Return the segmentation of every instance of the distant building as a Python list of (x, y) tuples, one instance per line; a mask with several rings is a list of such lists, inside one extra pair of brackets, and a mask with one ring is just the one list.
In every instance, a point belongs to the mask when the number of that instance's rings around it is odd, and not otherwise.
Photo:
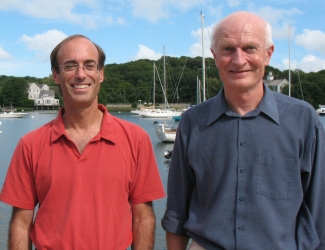
[(55, 94), (54, 90), (50, 90), (48, 85), (44, 84), (29, 83), (28, 94), (28, 98), (32, 100), (34, 100), (34, 108), (38, 110), (41, 109), (41, 110), (46, 109), (59, 109), (60, 105), (59, 99), (55, 99)]
[(289, 84), (289, 82), (285, 79), (274, 80), (274, 76), (273, 76), (272, 72), (269, 72), (269, 73), (266, 80), (264, 80), (264, 82), (268, 87), (274, 91), (281, 93), (284, 86)]
[(29, 85), (28, 90), (28, 99), (33, 100), (35, 100), (40, 97), (39, 96), (42, 90), (49, 90), (49, 86), (45, 84), (41, 84), (31, 83), (27, 84)]

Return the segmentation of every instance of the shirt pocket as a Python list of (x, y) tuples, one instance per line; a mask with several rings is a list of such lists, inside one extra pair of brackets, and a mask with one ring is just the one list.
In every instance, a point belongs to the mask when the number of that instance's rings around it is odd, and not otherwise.
[(298, 168), (298, 164), (295, 164), (295, 160), (293, 159), (267, 155), (265, 154), (259, 154), (258, 159), (257, 179), (257, 183), (256, 192), (261, 195), (273, 200), (283, 200), (292, 199), (296, 172)]

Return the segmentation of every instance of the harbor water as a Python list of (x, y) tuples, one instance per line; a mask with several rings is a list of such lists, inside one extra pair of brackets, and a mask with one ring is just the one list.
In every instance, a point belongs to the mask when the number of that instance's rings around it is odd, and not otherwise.
[[(6, 118), (0, 119), (0, 189), (2, 188), (8, 167), (14, 150), (20, 138), (25, 134), (31, 131), (55, 118), (57, 114), (41, 114), (37, 112), (29, 112), (29, 114), (23, 118)], [(153, 122), (156, 120), (163, 122), (165, 118), (142, 118), (137, 115), (131, 115), (130, 113), (120, 112), (113, 112), (111, 114), (141, 126), (149, 135), (151, 139), (154, 151), (165, 190), (166, 190), (168, 172), (169, 168), (169, 160), (166, 160), (163, 156), (165, 151), (173, 149), (173, 143), (163, 143), (158, 140), (154, 131)], [(160, 222), (165, 210), (166, 204), (166, 198), (164, 198), (154, 202), (154, 208), (157, 222), (156, 227), (155, 249), (160, 250), (166, 249), (165, 237), (165, 233), (161, 226)], [(8, 224), (10, 219), (11, 211), (11, 207), (1, 202), (0, 203), (0, 249), (6, 249), (7, 247)], [(325, 116), (319, 116), (324, 126), (325, 124)]]
[[(29, 114), (22, 118), (6, 118), (0, 119), (0, 180), (0, 190), (2, 188), (8, 167), (14, 150), (20, 138), (25, 134), (33, 130), (55, 118), (57, 114), (41, 114), (37, 112), (29, 112)], [(163, 122), (165, 118), (142, 118), (137, 115), (132, 115), (127, 112), (112, 112), (111, 114), (120, 118), (136, 124), (142, 127), (149, 135), (152, 141), (154, 151), (165, 190), (166, 190), (167, 177), (169, 166), (169, 160), (167, 160), (163, 157), (165, 150), (172, 150), (173, 146), (173, 143), (163, 143), (159, 141), (154, 131), (153, 123), (155, 120)], [(154, 201), (154, 208), (157, 222), (156, 231), (155, 249), (160, 250), (166, 249), (165, 236), (165, 231), (161, 228), (160, 221), (164, 213), (166, 205), (166, 198)], [(11, 207), (1, 202), (0, 203), (0, 249), (7, 249), (8, 224), (11, 216)]]

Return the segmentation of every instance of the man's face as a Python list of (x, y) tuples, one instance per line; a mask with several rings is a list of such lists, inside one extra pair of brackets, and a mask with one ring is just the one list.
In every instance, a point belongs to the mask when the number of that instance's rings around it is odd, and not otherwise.
[(212, 52), (214, 56), (216, 65), (218, 67), (220, 76), (224, 84), (225, 88), (235, 89), (241, 91), (246, 91), (261, 83), (264, 75), (265, 66), (268, 64), (274, 49), (273, 46), (266, 48), (265, 25), (248, 20), (247, 22), (240, 22), (232, 20), (226, 20), (220, 27), (217, 33), (217, 40), (216, 47)]
[[(60, 85), (64, 99), (65, 107), (70, 106), (80, 108), (87, 107), (91, 105), (97, 105), (97, 96), (100, 88), (100, 84), (103, 80), (104, 75), (103, 72), (103, 68), (98, 69), (98, 51), (92, 42), (84, 38), (76, 38), (62, 45), (57, 54), (57, 60), (61, 70), (58, 73), (55, 69), (52, 71), (53, 77), (55, 82)], [(90, 67), (95, 65), (95, 68)]]

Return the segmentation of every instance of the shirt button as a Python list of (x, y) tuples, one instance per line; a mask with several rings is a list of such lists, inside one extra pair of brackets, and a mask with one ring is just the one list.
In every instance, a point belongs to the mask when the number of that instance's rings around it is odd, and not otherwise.
[(244, 201), (244, 199), (245, 198), (241, 197), (240, 196), (239, 201)]
[(242, 140), (240, 143), (241, 146), (244, 146), (245, 144), (244, 140), (243, 142)]
[(244, 168), (240, 169), (240, 173), (244, 173), (246, 171), (243, 169)]
[(239, 230), (243, 230), (244, 228), (244, 226), (242, 225), (238, 227)]

